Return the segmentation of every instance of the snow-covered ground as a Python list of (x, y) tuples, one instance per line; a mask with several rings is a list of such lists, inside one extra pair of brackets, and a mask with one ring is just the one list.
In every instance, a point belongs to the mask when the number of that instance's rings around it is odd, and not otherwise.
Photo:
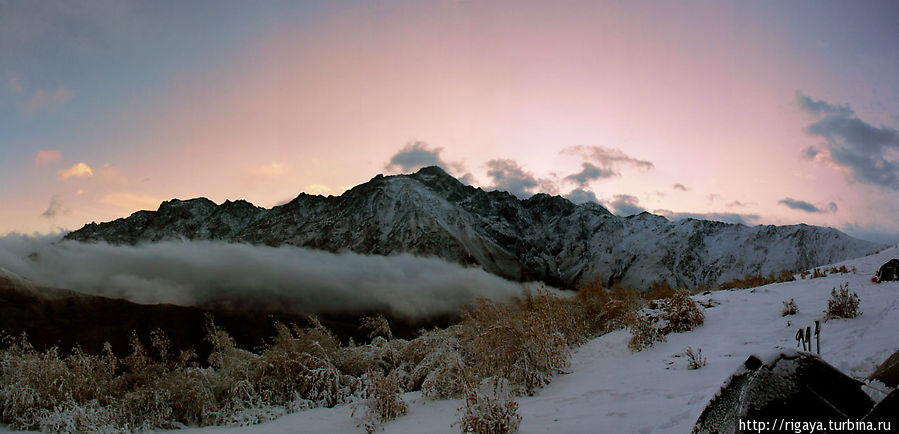
[[(899, 348), (899, 281), (875, 284), (870, 281), (879, 266), (891, 258), (899, 257), (899, 248), (894, 247), (874, 255), (837, 263), (856, 268), (856, 272), (770, 285), (744, 290), (720, 291), (694, 297), (703, 302), (713, 301), (716, 305), (705, 310), (706, 324), (693, 331), (668, 335), (667, 340), (639, 353), (629, 351), (626, 345), (631, 333), (621, 330), (594, 339), (573, 352), (570, 373), (556, 375), (551, 383), (535, 396), (519, 398), (522, 433), (564, 432), (569, 433), (620, 432), (624, 433), (689, 432), (704, 406), (736, 368), (752, 353), (765, 354), (781, 349), (796, 348), (795, 333), (799, 327), (814, 326), (814, 320), (823, 318), (831, 290), (848, 281), (849, 291), (859, 293), (863, 315), (857, 318), (832, 320), (823, 324), (820, 338), (823, 358), (846, 373), (860, 378), (869, 375), (877, 365)], [(346, 405), (330, 409), (322, 408), (298, 412), (261, 425), (237, 428), (207, 428), (186, 430), (192, 432), (251, 432), (255, 433), (308, 432), (361, 432), (359, 416), (364, 413), (364, 407), (359, 407), (357, 417), (352, 416), (353, 406)], [(404, 395), (408, 408), (408, 414), (383, 426), (386, 433), (426, 433), (458, 432), (457, 409), (463, 405), (461, 400), (429, 401), (416, 392)], [(683, 352), (687, 346), (700, 349), (708, 364), (699, 370), (688, 370)], [(799, 314), (781, 317), (782, 302), (793, 298), (798, 305)]]

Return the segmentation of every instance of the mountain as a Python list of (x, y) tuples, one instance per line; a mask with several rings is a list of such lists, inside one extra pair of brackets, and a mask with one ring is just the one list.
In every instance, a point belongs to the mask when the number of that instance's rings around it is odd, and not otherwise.
[(433, 165), (410, 175), (378, 176), (334, 198), (302, 194), (285, 204), (267, 210), (243, 201), (227, 201), (219, 206), (206, 198), (164, 201), (157, 211), (139, 211), (128, 217), (101, 224), (91, 223), (65, 236), (68, 240), (117, 244), (136, 244), (170, 239), (211, 240), (271, 245), (292, 245), (335, 252), (346, 251), (379, 255), (406, 253), (438, 257), (461, 264), (479, 266), (492, 273), (514, 280), (542, 280), (552, 285), (566, 287), (600, 276), (608, 282), (619, 280), (626, 285), (645, 288), (657, 281), (692, 288), (714, 285), (749, 275), (767, 275), (787, 270), (798, 270), (860, 256), (879, 248), (875, 244), (850, 237), (836, 229), (803, 225), (750, 227), (712, 221), (689, 219), (673, 222), (661, 216), (644, 213), (627, 217), (616, 216), (596, 203), (577, 205), (561, 197), (539, 194), (523, 200), (503, 191), (489, 191), (465, 185)]

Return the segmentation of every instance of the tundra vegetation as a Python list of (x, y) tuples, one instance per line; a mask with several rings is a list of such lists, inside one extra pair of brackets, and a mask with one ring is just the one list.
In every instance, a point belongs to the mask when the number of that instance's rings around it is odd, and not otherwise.
[[(313, 316), (306, 325), (276, 324), (276, 333), (263, 348), (239, 349), (232, 337), (208, 316), (205, 335), (210, 357), (200, 360), (193, 350), (175, 352), (165, 334), (157, 331), (147, 336), (131, 335), (129, 355), (117, 358), (108, 345), (101, 354), (88, 354), (77, 347), (65, 355), (56, 348), (38, 349), (30, 344), (27, 335), (4, 336), (0, 357), (0, 421), (11, 428), (57, 432), (109, 431), (140, 431), (214, 425), (251, 425), (302, 409), (352, 404), (361, 429), (370, 432), (406, 412), (403, 392), (419, 391), (428, 399), (459, 398), (463, 402), (457, 425), (463, 432), (512, 432), (521, 421), (515, 397), (533, 394), (550, 382), (553, 375), (568, 366), (571, 350), (598, 335), (626, 327), (633, 332), (632, 348), (639, 351), (667, 334), (689, 330), (703, 323), (703, 312), (686, 291), (660, 287), (646, 293), (621, 287), (605, 288), (598, 280), (582, 285), (573, 297), (545, 290), (527, 292), (509, 302), (480, 301), (464, 310), (458, 323), (448, 327), (422, 331), (413, 339), (396, 338), (384, 316), (368, 317), (362, 324), (369, 333), (368, 343), (342, 342)], [(665, 295), (661, 300), (646, 300), (658, 294)]]

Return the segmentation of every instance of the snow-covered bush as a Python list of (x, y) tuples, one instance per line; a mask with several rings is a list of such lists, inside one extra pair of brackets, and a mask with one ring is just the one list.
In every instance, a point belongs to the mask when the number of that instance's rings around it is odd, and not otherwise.
[(463, 396), (465, 384), (469, 381), (470, 374), (462, 355), (459, 339), (460, 326), (453, 326), (443, 330), (434, 330), (423, 333), (405, 346), (402, 357), (404, 364), (410, 368), (410, 388), (414, 390), (421, 389), (423, 396), (433, 399), (455, 398)]
[(164, 333), (157, 331), (142, 337), (130, 336), (131, 353), (118, 359), (108, 345), (100, 355), (87, 354), (77, 348), (64, 356), (55, 348), (37, 352), (24, 337), (4, 339), (0, 349), (0, 422), (13, 428), (73, 432), (114, 432), (180, 428), (190, 426), (255, 424), (301, 409), (359, 401), (364, 396), (372, 412), (370, 428), (403, 413), (402, 391), (420, 390), (428, 398), (466, 397), (476, 411), (468, 416), (465, 429), (514, 429), (518, 422), (514, 401), (479, 398), (470, 386), (488, 380), (507, 385), (512, 394), (532, 393), (550, 381), (553, 374), (569, 364), (570, 349), (597, 335), (625, 326), (634, 311), (646, 303), (637, 291), (621, 288), (611, 291), (598, 285), (573, 297), (562, 297), (543, 290), (503, 303), (483, 301), (464, 312), (460, 324), (423, 333), (411, 341), (395, 338), (384, 316), (369, 317), (363, 324), (372, 337), (370, 343), (343, 345), (313, 317), (309, 326), (275, 324), (276, 332), (269, 344), (252, 352), (238, 347), (232, 337), (209, 319), (206, 329), (210, 351), (208, 359), (200, 361), (192, 350), (176, 354)]
[(367, 409), (363, 426), (369, 434), (380, 425), (406, 413), (406, 404), (402, 397), (403, 390), (401, 386), (403, 373), (396, 370), (385, 376), (380, 370), (373, 370), (366, 374), (365, 383), (366, 405)]
[(839, 292), (836, 288), (832, 289), (831, 296), (828, 302), (828, 307), (826, 317), (827, 319), (840, 318), (854, 318), (860, 315), (859, 307), (860, 301), (858, 294), (854, 292), (850, 295), (848, 289), (848, 283), (840, 285)]
[(687, 291), (680, 289), (675, 292), (673, 296), (663, 301), (661, 306), (663, 311), (662, 318), (666, 323), (662, 330), (663, 334), (688, 331), (703, 324), (704, 322), (704, 314), (702, 309), (689, 295)]
[(639, 314), (634, 314), (629, 321), (629, 326), (632, 336), (628, 343), (628, 348), (633, 351), (639, 351), (653, 346), (655, 342), (665, 342), (665, 336), (661, 333), (659, 329), (655, 327), (650, 317)]
[(522, 392), (530, 394), (549, 382), (551, 375), (557, 370), (567, 366), (570, 353), (565, 335), (556, 329), (556, 316), (551, 310), (538, 307), (541, 302), (493, 303), (483, 301), (467, 312), (462, 324), (463, 355), (478, 378), (503, 377), (520, 387)]
[(788, 301), (783, 301), (783, 308), (781, 314), (782, 316), (793, 315), (798, 314), (798, 306), (792, 298)]
[(492, 397), (471, 391), (467, 394), (464, 407), (459, 409), (462, 418), (457, 422), (460, 426), (462, 433), (484, 433), (495, 434), (512, 433), (517, 431), (521, 421), (521, 417), (518, 413), (518, 404), (515, 400)]

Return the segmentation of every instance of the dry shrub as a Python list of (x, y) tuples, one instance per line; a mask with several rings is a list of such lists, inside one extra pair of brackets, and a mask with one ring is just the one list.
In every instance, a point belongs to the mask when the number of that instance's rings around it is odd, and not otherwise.
[(629, 322), (629, 326), (632, 336), (628, 343), (628, 348), (632, 351), (636, 352), (653, 346), (655, 342), (664, 342), (665, 338), (664, 334), (660, 332), (660, 330), (654, 326), (652, 319), (648, 315), (634, 314)]
[(388, 340), (393, 338), (392, 332), (387, 319), (381, 314), (365, 317), (362, 321), (361, 329), (369, 331), (369, 338), (373, 338), (377, 336), (381, 336)]
[(701, 348), (695, 351), (691, 347), (687, 347), (684, 352), (684, 353), (687, 358), (687, 370), (696, 370), (701, 368), (706, 365), (706, 359), (702, 355)]
[(463, 396), (465, 384), (471, 380), (469, 371), (463, 358), (459, 337), (461, 326), (452, 326), (443, 330), (434, 330), (422, 333), (404, 348), (402, 356), (405, 366), (410, 367), (410, 385), (411, 390), (421, 389), (423, 396), (433, 399), (455, 398)]
[(373, 370), (366, 374), (365, 383), (366, 404), (367, 410), (363, 426), (368, 433), (372, 432), (380, 425), (406, 413), (406, 404), (402, 397), (403, 390), (401, 385), (403, 374), (399, 371), (393, 371), (385, 376), (380, 370)]
[[(738, 278), (721, 284), (717, 287), (718, 290), (733, 289), (744, 289), (757, 287), (775, 283), (787, 282), (796, 280), (795, 273), (789, 270), (785, 270), (777, 274), (773, 273), (767, 276), (757, 275), (748, 275), (742, 278)], [(807, 270), (800, 273), (801, 279), (805, 279), (808, 274)]]
[(273, 344), (264, 350), (261, 355), (261, 362), (253, 373), (253, 381), (257, 386), (264, 401), (276, 405), (290, 405), (304, 407), (331, 407), (347, 401), (358, 386), (352, 377), (341, 373), (333, 361), (338, 358), (339, 341), (314, 316), (311, 320), (312, 327), (303, 329), (295, 325), (291, 328), (283, 324), (276, 324), (277, 332)]
[(654, 282), (651, 286), (650, 291), (643, 296), (647, 299), (652, 300), (668, 298), (674, 295), (675, 289), (670, 286), (667, 281), (663, 280), (662, 281)]
[(619, 287), (605, 290), (598, 280), (570, 298), (542, 290), (505, 303), (482, 301), (465, 312), (461, 323), (444, 329), (424, 332), (411, 341), (393, 338), (388, 321), (382, 316), (366, 318), (363, 323), (372, 338), (368, 344), (341, 346), (336, 338), (313, 317), (309, 326), (275, 324), (276, 333), (268, 345), (254, 353), (237, 347), (229, 334), (209, 320), (206, 330), (211, 351), (207, 360), (198, 362), (192, 350), (174, 354), (164, 333), (154, 331), (144, 343), (137, 335), (130, 336), (131, 352), (126, 358), (116, 358), (108, 347), (99, 355), (89, 355), (76, 348), (69, 356), (61, 356), (55, 347), (39, 353), (22, 337), (4, 339), (0, 355), (0, 421), (13, 428), (66, 432), (105, 431), (113, 432), (169, 429), (190, 426), (255, 424), (303, 408), (339, 405), (366, 396), (372, 415), (368, 429), (403, 413), (402, 390), (419, 390), (428, 398), (465, 397), (472, 410), (462, 429), (502, 432), (516, 428), (519, 420), (516, 402), (479, 397), (469, 386), (487, 378), (511, 384), (513, 394), (532, 393), (550, 381), (552, 375), (569, 364), (570, 349), (592, 337), (625, 326), (635, 311), (646, 304), (638, 291)]
[(854, 318), (862, 314), (859, 310), (860, 299), (854, 291), (850, 296), (848, 289), (848, 282), (841, 285), (838, 292), (836, 288), (832, 289), (831, 296), (828, 302), (828, 307), (826, 317), (827, 319), (840, 318)]
[(666, 323), (662, 330), (663, 334), (688, 331), (703, 324), (704, 322), (704, 314), (702, 309), (689, 295), (686, 290), (678, 289), (672, 297), (667, 299), (662, 302), (662, 318)]
[(797, 314), (799, 310), (798, 311), (798, 306), (792, 298), (788, 301), (783, 301), (783, 308), (781, 314), (782, 316), (793, 315)]
[[(477, 306), (466, 312), (462, 325), (462, 332), (464, 357), (478, 378), (503, 377), (520, 387), (523, 392), (530, 394), (549, 382), (551, 376), (556, 370), (567, 366), (569, 354), (567, 340), (564, 334), (556, 330), (558, 315), (549, 310), (538, 307), (541, 302), (491, 303), (482, 300)], [(564, 323), (568, 319), (562, 318), (560, 322)]]
[(500, 434), (517, 432), (522, 418), (518, 413), (518, 403), (513, 400), (506, 400), (479, 394), (473, 391), (467, 394), (464, 408), (458, 409), (463, 413), (459, 422), (462, 433), (479, 433)]

